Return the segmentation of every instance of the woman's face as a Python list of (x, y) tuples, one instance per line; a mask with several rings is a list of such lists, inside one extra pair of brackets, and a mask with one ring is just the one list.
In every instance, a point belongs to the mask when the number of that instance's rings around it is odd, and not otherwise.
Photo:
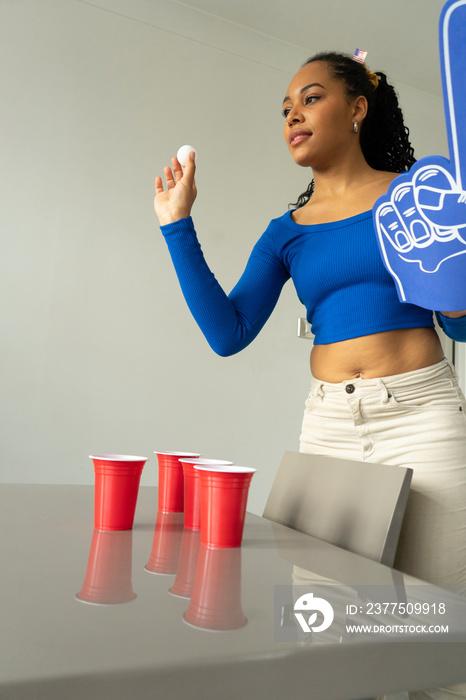
[(358, 100), (351, 100), (346, 93), (344, 82), (331, 77), (326, 62), (313, 62), (305, 66), (295, 75), (288, 88), (283, 105), (283, 113), (285, 117), (284, 135), (289, 149), (296, 163), (304, 167), (325, 168), (338, 161), (351, 142), (358, 138), (353, 129), (355, 119), (361, 119), (357, 105)]

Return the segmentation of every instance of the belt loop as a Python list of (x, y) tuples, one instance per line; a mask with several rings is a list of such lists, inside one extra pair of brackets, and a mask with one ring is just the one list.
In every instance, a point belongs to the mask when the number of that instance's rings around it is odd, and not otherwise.
[(392, 394), (382, 380), (379, 380), (380, 383), (380, 387), (382, 395), (382, 402), (387, 404), (392, 396)]
[(447, 358), (443, 358), (446, 365), (449, 369), (450, 370), (449, 377), (450, 386), (454, 387), (456, 386), (458, 382), (456, 378), (456, 369), (452, 362)]
[(324, 393), (322, 388), (324, 383), (321, 381), (314, 378), (312, 378), (310, 390), (310, 396), (318, 397), (321, 399), (325, 398), (324, 397)]

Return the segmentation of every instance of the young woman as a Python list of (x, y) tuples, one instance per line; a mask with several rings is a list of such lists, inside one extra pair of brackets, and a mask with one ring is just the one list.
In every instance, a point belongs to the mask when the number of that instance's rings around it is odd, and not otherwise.
[[(193, 158), (183, 170), (175, 158), (172, 169), (165, 168), (166, 190), (159, 176), (156, 180), (155, 207), (186, 301), (212, 348), (222, 356), (238, 352), (254, 339), (273, 310), (285, 282), (291, 277), (301, 300), (305, 305), (315, 338), (311, 356), (311, 390), (306, 404), (301, 437), (301, 451), (411, 467), (415, 470), (395, 567), (435, 584), (461, 586), (466, 594), (466, 404), (451, 366), (444, 356), (430, 310), (399, 302), (394, 283), (383, 266), (372, 221), (372, 206), (399, 173), (408, 170), (415, 161), (396, 96), (383, 73), (374, 74), (349, 56), (331, 53), (313, 56), (292, 79), (283, 102), (284, 136), (296, 164), (312, 168), (313, 180), (292, 211), (273, 221), (255, 246), (240, 281), (227, 297), (206, 265), (189, 215), (196, 196)], [(444, 311), (437, 316), (446, 333), (455, 340), (466, 341), (466, 312)]]

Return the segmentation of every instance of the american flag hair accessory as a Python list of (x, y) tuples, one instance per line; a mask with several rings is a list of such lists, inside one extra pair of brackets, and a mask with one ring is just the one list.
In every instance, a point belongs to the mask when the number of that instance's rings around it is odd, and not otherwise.
[(353, 56), (353, 60), (354, 60), (362, 64), (364, 64), (368, 52), (357, 48)]

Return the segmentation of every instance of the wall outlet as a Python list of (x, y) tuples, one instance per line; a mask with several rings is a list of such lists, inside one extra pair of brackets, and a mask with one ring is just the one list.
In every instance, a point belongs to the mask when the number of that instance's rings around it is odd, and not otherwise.
[(308, 322), (306, 318), (299, 317), (298, 320), (298, 331), (297, 335), (302, 338), (309, 339), (313, 339), (314, 337), (311, 331), (311, 326)]

